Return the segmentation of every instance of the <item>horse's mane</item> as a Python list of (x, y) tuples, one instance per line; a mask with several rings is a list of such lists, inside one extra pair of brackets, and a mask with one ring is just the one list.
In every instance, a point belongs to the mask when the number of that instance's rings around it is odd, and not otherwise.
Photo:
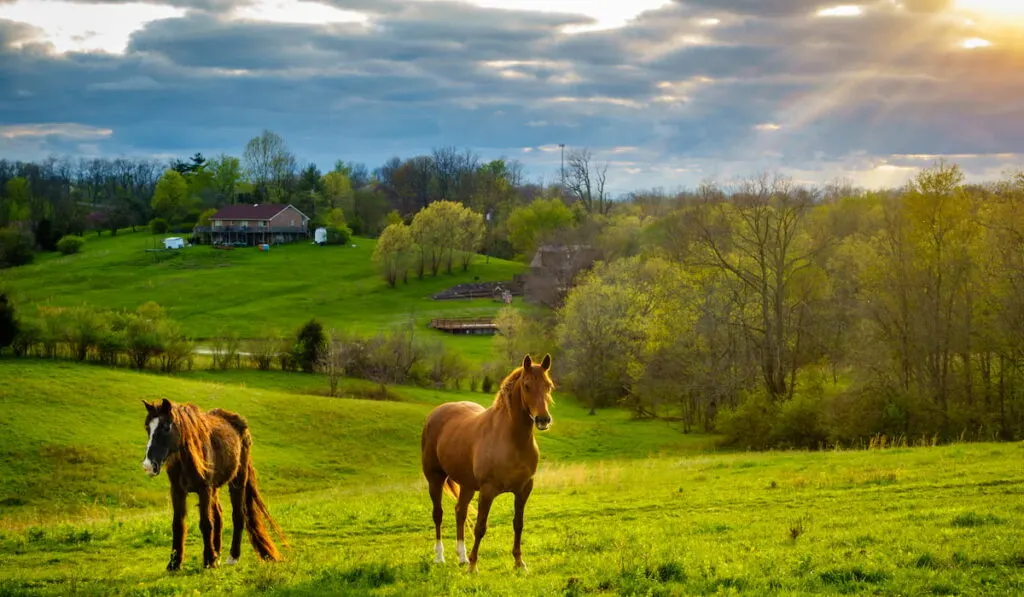
[[(525, 371), (521, 365), (507, 375), (500, 384), (499, 389), (492, 404), (492, 408), (497, 409), (504, 409), (511, 417), (513, 414), (513, 399), (512, 394), (515, 389), (517, 384), (522, 378)], [(548, 377), (545, 371), (544, 376), (549, 384), (554, 387), (553, 381)], [(548, 397), (549, 402), (553, 402), (553, 398)]]
[(211, 426), (205, 414), (195, 404), (178, 404), (172, 409), (171, 414), (172, 421), (178, 431), (180, 443), (179, 448), (179, 457), (190, 462), (195, 470), (201, 477), (205, 477), (209, 468), (207, 463), (204, 446), (210, 438)]
[(499, 389), (492, 404), (492, 408), (505, 410), (511, 417), (512, 413), (512, 393), (516, 385), (523, 375), (524, 369), (520, 366), (507, 375), (500, 384)]

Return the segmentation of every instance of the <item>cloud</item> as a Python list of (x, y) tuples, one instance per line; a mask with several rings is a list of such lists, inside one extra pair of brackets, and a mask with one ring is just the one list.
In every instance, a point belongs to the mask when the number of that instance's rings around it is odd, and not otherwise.
[[(239, 18), (241, 7), (260, 4), (238, 0), (177, 0), (164, 3), (185, 10), (179, 17), (155, 19), (132, 30), (122, 53), (56, 53), (44, 44), (46, 28), (0, 19), (0, 124), (45, 129), (56, 121), (111, 133), (87, 139), (102, 153), (146, 155), (225, 151), (240, 154), (246, 140), (266, 127), (280, 133), (299, 155), (327, 166), (339, 157), (376, 165), (392, 155), (410, 156), (444, 145), (470, 146), (488, 158), (504, 155), (521, 158), (536, 175), (554, 176), (559, 164), (558, 144), (590, 147), (600, 159), (609, 161), (609, 183), (617, 191), (694, 183), (706, 176), (779, 168), (810, 181), (851, 174), (878, 181), (894, 180), (927, 163), (904, 156), (957, 154), (973, 176), (990, 176), (1015, 160), (1024, 134), (1024, 110), (1015, 100), (1024, 90), (1024, 44), (1014, 32), (968, 22), (941, 1), (847, 1), (834, 3), (798, 0), (685, 0), (635, 15), (623, 26), (569, 35), (564, 30), (601, 21), (592, 3), (579, 15), (561, 8), (584, 5), (550, 0), (550, 10), (516, 10), (434, 0), (335, 0), (325, 3), (352, 17), (338, 22), (279, 22)], [(35, 158), (49, 151), (76, 151), (82, 138), (53, 131), (36, 137), (0, 138), (0, 157)], [(841, 16), (821, 17), (819, 10), (854, 5)], [(963, 40), (983, 38), (992, 45), (965, 50)]]

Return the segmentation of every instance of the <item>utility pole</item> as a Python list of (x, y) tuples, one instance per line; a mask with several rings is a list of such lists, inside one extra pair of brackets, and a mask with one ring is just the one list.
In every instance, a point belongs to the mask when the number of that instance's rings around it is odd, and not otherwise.
[(564, 188), (564, 150), (565, 144), (560, 142), (559, 146), (561, 151), (561, 183)]

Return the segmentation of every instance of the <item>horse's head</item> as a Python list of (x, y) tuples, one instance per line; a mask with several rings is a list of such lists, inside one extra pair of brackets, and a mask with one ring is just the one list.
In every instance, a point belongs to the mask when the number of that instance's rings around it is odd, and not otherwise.
[(549, 407), (552, 401), (551, 392), (554, 388), (554, 384), (548, 374), (551, 364), (551, 355), (546, 354), (540, 365), (533, 364), (531, 357), (526, 355), (523, 362), (523, 372), (519, 381), (521, 402), (524, 409), (530, 417), (538, 430), (543, 431), (549, 428), (552, 418), (549, 412)]
[(172, 403), (164, 398), (160, 404), (143, 401), (147, 411), (145, 426), (149, 439), (146, 449), (146, 454), (142, 466), (146, 473), (155, 477), (159, 472), (162, 465), (167, 459), (169, 454), (176, 449), (178, 442), (178, 434), (172, 419)]

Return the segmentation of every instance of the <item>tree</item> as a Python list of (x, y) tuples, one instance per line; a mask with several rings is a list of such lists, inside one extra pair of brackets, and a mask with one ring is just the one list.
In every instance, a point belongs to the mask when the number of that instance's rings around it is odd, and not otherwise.
[(407, 279), (408, 271), (415, 257), (416, 247), (410, 227), (401, 222), (390, 225), (384, 229), (377, 242), (372, 258), (381, 274), (389, 286), (394, 288), (400, 276)]
[(246, 170), (254, 186), (255, 192), (265, 201), (281, 199), (284, 193), (286, 180), (295, 174), (297, 167), (296, 158), (288, 149), (283, 139), (278, 135), (269, 130), (265, 130), (258, 136), (254, 137), (247, 143), (243, 155)]
[(509, 239), (515, 249), (527, 262), (533, 255), (540, 243), (573, 225), (573, 215), (569, 208), (558, 198), (543, 199), (539, 198), (526, 206), (517, 208), (510, 214), (506, 225), (509, 232)]
[(322, 177), (322, 183), (324, 190), (324, 195), (329, 208), (340, 208), (349, 213), (354, 213), (354, 194), (351, 182), (347, 176), (343, 173), (338, 171), (330, 171)]
[(192, 203), (187, 181), (180, 173), (172, 169), (167, 169), (157, 183), (151, 202), (151, 207), (158, 216), (166, 219), (171, 226), (178, 224), (185, 218)]
[(350, 343), (341, 338), (336, 331), (332, 329), (316, 364), (316, 370), (324, 374), (328, 380), (330, 397), (338, 397), (338, 387), (342, 378), (347, 372), (352, 355), (349, 349)]
[(798, 311), (792, 307), (798, 299), (793, 292), (799, 277), (809, 268), (815, 268), (814, 255), (831, 242), (829, 238), (811, 238), (803, 231), (803, 221), (812, 204), (810, 195), (793, 186), (789, 179), (762, 175), (742, 182), (730, 203), (717, 201), (717, 193), (707, 192), (707, 198), (693, 210), (698, 235), (696, 239), (698, 251), (691, 255), (690, 265), (719, 269), (741, 286), (735, 295), (751, 314), (756, 313), (745, 325), (760, 354), (764, 387), (773, 399), (792, 397), (794, 376), (801, 363), (795, 360), (795, 348), (801, 341), (803, 330), (797, 323)]
[(611, 207), (611, 202), (606, 193), (605, 184), (608, 164), (600, 164), (592, 163), (593, 156), (589, 149), (572, 149), (566, 157), (565, 175), (562, 184), (574, 199), (582, 203), (588, 214), (607, 214)]
[(216, 205), (235, 204), (243, 177), (240, 158), (225, 154), (221, 154), (209, 162), (207, 169), (212, 173), (212, 185), (216, 194)]
[(423, 262), (421, 266), (421, 275), (427, 264), (433, 276), (437, 275), (442, 265), (447, 263), (447, 271), (451, 274), (455, 248), (459, 238), (459, 227), (463, 220), (462, 214), (465, 208), (454, 201), (443, 200), (434, 202), (416, 214), (411, 225), (412, 234), (421, 251)]
[[(468, 208), (464, 207), (461, 212), (454, 246), (459, 250), (462, 264), (462, 270), (467, 271), (472, 260), (484, 240), (485, 230), (484, 220), (482, 215)], [(451, 267), (449, 262), (449, 272)]]

